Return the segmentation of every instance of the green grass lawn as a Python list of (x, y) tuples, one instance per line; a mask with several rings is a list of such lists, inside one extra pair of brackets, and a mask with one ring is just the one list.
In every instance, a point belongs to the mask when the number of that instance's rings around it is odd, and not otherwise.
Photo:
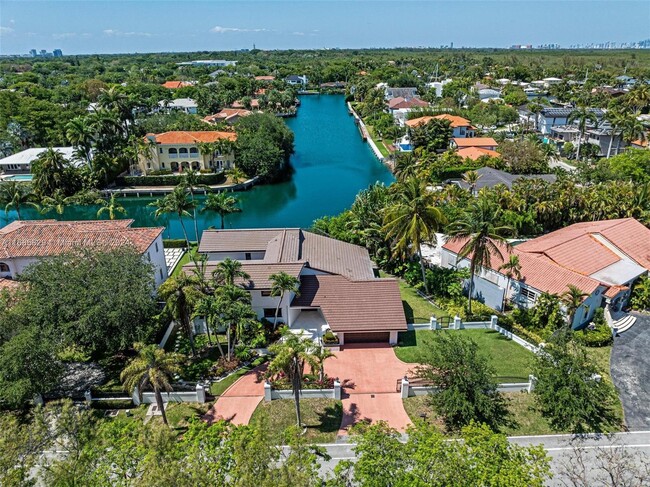
[[(331, 443), (335, 441), (342, 419), (342, 402), (334, 399), (314, 399), (302, 399), (300, 402), (302, 422), (306, 427), (305, 439), (313, 443)], [(277, 400), (269, 402), (261, 402), (253, 413), (250, 424), (256, 424), (263, 423), (270, 433), (271, 437), (276, 444), (283, 444), (283, 432), (289, 427), (295, 425), (296, 421), (295, 404), (293, 400)]]
[[(604, 347), (587, 347), (586, 349), (588, 354), (596, 365), (603, 378), (613, 384), (611, 376), (610, 361), (612, 345)], [(618, 393), (616, 393), (616, 399), (614, 403), (614, 408), (617, 415), (621, 420), (622, 424), (624, 421), (624, 410)]]
[(527, 382), (531, 369), (532, 353), (495, 331), (484, 329), (473, 329), (469, 330), (446, 330), (440, 331), (422, 330), (403, 332), (399, 334), (399, 341), (395, 351), (398, 358), (406, 363), (417, 363), (422, 352), (432, 340), (435, 333), (460, 333), (470, 338), (477, 343), (480, 349), (488, 358), (496, 373), (495, 378), (499, 383), (516, 382)]
[(265, 362), (267, 358), (265, 357), (259, 357), (250, 364), (249, 366), (245, 367), (230, 375), (221, 381), (219, 382), (212, 383), (210, 387), (210, 394), (216, 397), (222, 395), (228, 387), (236, 382), (242, 376), (249, 371)]
[[(437, 307), (427, 300), (422, 297), (414, 288), (401, 279), (398, 278), (399, 287), (407, 323), (429, 323), (431, 315), (439, 318), (444, 316), (448, 316), (447, 312)], [(380, 272), (380, 277), (395, 277), (383, 272)]]
[(191, 244), (190, 251), (186, 251), (183, 255), (172, 273), (171, 277), (175, 277), (177, 275), (181, 272), (183, 266), (191, 262), (191, 255), (196, 252), (198, 248), (198, 244)]

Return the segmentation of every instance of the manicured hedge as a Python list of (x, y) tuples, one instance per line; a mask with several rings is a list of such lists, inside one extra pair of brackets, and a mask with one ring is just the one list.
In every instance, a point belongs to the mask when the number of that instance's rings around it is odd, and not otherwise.
[[(147, 176), (127, 176), (121, 177), (116, 180), (116, 183), (121, 186), (174, 186), (181, 182), (181, 177), (173, 175), (151, 175)], [(200, 174), (196, 177), (199, 184), (208, 185), (213, 185), (222, 184), (226, 180), (224, 173), (212, 173), (208, 174)]]
[(186, 243), (185, 239), (163, 239), (163, 246), (166, 248), (185, 248), (187, 244)]
[(464, 173), (478, 169), (476, 166), (461, 166), (459, 167), (446, 167), (437, 172), (437, 178), (442, 181), (449, 179), (458, 179), (462, 178)]
[(131, 400), (104, 400), (102, 401), (92, 401), (91, 405), (93, 409), (105, 410), (110, 409), (130, 409), (135, 407)]

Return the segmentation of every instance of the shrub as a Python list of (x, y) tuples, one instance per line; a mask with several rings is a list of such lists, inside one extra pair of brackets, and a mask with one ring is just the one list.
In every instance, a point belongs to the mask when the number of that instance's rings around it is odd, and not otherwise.
[(239, 367), (240, 361), (236, 358), (229, 360), (225, 357), (220, 357), (217, 361), (212, 367), (210, 371), (210, 376), (217, 378), (227, 374), (233, 371)]
[[(125, 176), (117, 179), (116, 182), (118, 185), (131, 186), (175, 186), (182, 181), (178, 175), (150, 175), (148, 176)], [(222, 173), (216, 173), (204, 174), (202, 173), (197, 176), (197, 183), (205, 185), (214, 185), (223, 183), (225, 180), (225, 175)]]
[(185, 239), (163, 239), (163, 246), (166, 248), (184, 248), (186, 247), (186, 243)]
[(172, 171), (167, 169), (160, 169), (162, 170), (158, 170), (150, 171), (149, 174), (150, 176), (154, 176), (171, 175), (172, 173)]
[(331, 330), (327, 330), (324, 334), (322, 338), (323, 342), (326, 344), (338, 344), (339, 340), (336, 334), (334, 334)]
[(612, 330), (604, 320), (602, 307), (597, 310), (593, 323), (579, 331), (574, 331), (574, 337), (581, 343), (589, 347), (601, 347), (610, 345), (613, 341), (613, 335)]
[(134, 407), (132, 400), (103, 400), (101, 401), (92, 401), (90, 406), (94, 409), (102, 410), (115, 409), (130, 409)]
[(472, 300), (472, 314), (468, 315), (468, 303), (466, 299), (462, 298), (461, 299), (449, 300), (438, 302), (448, 313), (451, 317), (458, 316), (464, 321), (486, 321), (490, 319), (492, 315), (497, 313), (495, 310), (484, 304), (478, 301)]
[(254, 354), (248, 345), (239, 344), (235, 347), (234, 354), (237, 359), (242, 362), (248, 362), (253, 358)]
[(181, 374), (184, 380), (197, 381), (205, 378), (209, 376), (213, 365), (213, 360), (207, 359), (195, 360), (191, 362), (183, 368), (182, 374)]

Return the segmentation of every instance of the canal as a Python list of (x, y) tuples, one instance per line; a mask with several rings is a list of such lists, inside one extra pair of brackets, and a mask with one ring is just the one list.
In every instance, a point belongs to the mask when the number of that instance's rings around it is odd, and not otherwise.
[[(302, 96), (298, 116), (285, 120), (295, 134), (295, 153), (291, 160), (295, 171), (290, 181), (279, 184), (258, 186), (248, 191), (235, 193), (243, 212), (227, 216), (227, 228), (282, 227), (310, 227), (313, 221), (319, 217), (337, 214), (350, 206), (359, 191), (376, 182), (391, 183), (394, 179), (389, 170), (375, 158), (370, 148), (362, 140), (352, 118), (348, 113), (342, 95)], [(166, 216), (155, 220), (148, 204), (156, 198), (121, 198), (127, 217), (135, 220), (134, 226), (166, 226), (165, 238), (182, 238), (182, 231), (177, 216)], [(63, 216), (56, 215), (40, 216), (34, 211), (23, 210), (26, 218), (61, 218), (66, 220), (95, 219), (97, 207), (89, 206), (67, 207)], [(199, 231), (220, 224), (219, 215), (207, 214), (198, 214)], [(15, 219), (15, 211), (7, 215), (1, 214), (0, 219), (3, 225)], [(186, 225), (190, 238), (194, 239), (192, 223), (187, 218)], [(198, 197), (200, 207), (204, 197)]]

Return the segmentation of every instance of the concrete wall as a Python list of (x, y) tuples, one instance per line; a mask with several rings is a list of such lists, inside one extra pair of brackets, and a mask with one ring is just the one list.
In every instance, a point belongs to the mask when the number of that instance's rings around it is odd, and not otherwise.
[[(334, 380), (334, 387), (331, 389), (303, 389), (299, 392), (299, 396), (301, 399), (314, 398), (332, 398), (337, 400), (341, 400), (342, 390), (341, 384), (338, 380)], [(268, 402), (275, 400), (287, 399), (294, 400), (294, 390), (279, 390), (273, 389), (271, 383), (267, 382), (264, 385), (264, 401)]]
[[(163, 402), (191, 402), (206, 403), (206, 387), (198, 383), (194, 391), (175, 391), (162, 393)], [(146, 404), (152, 404), (156, 402), (154, 392), (146, 392), (142, 393), (142, 397), (139, 395), (137, 387), (133, 390), (132, 399), (135, 405)]]
[(264, 259), (265, 255), (265, 251), (259, 251), (255, 252), (248, 252), (251, 258), (247, 260), (246, 257), (246, 252), (210, 252), (206, 253), (209, 262), (219, 262), (224, 260), (228, 258), (246, 263), (248, 261), (259, 261)]

